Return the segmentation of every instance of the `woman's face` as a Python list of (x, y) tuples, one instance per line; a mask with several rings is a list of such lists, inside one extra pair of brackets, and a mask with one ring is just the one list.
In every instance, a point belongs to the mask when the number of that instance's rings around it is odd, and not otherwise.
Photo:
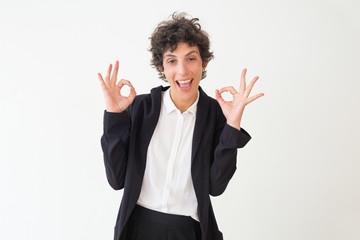
[(179, 43), (176, 49), (172, 52), (169, 50), (165, 51), (163, 55), (163, 72), (165, 76), (171, 87), (170, 91), (170, 95), (176, 107), (182, 112), (183, 112), (194, 103), (197, 97), (199, 84), (202, 76), (203, 64), (198, 47), (196, 46), (191, 46), (186, 43)]

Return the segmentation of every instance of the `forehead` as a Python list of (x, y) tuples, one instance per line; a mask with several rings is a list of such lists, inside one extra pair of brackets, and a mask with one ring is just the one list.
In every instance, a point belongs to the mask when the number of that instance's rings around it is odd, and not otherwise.
[(179, 57), (194, 53), (195, 54), (199, 54), (199, 50), (197, 46), (191, 46), (187, 43), (186, 43), (180, 42), (182, 43), (178, 43), (176, 47), (172, 52), (171, 49), (166, 50), (163, 55), (164, 59), (166, 57), (173, 56), (171, 57), (177, 56)]

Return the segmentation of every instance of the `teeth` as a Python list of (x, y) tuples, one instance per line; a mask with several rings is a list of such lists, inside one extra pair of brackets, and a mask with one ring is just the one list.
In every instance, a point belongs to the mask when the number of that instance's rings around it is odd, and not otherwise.
[(189, 80), (179, 81), (178, 82), (182, 84), (188, 83), (192, 80), (190, 78)]

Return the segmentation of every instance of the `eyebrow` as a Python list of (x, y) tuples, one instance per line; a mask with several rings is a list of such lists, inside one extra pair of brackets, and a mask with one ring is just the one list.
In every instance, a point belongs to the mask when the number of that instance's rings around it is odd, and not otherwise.
[[(191, 51), (184, 55), (187, 56), (188, 56), (194, 53), (196, 53), (200, 55), (198, 51), (194, 50)], [(177, 56), (171, 53), (167, 54), (162, 58), (171, 57), (177, 57)]]

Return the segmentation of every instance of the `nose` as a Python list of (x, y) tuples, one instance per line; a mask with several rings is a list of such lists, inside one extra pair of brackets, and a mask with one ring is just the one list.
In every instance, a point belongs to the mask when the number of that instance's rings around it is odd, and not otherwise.
[(187, 71), (187, 67), (185, 63), (181, 62), (179, 62), (177, 67), (177, 71), (179, 75), (186, 75)]

